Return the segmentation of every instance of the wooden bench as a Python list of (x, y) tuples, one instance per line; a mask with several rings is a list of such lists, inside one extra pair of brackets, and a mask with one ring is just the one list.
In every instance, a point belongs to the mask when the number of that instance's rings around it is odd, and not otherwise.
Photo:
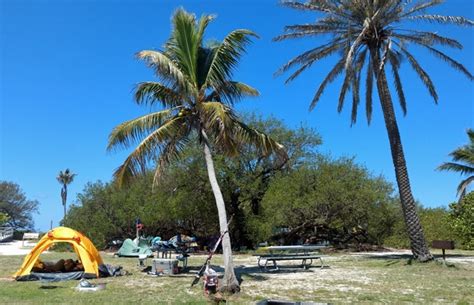
[(278, 270), (277, 261), (301, 261), (301, 265), (304, 269), (308, 269), (312, 264), (314, 260), (320, 260), (322, 269), (324, 267), (324, 263), (322, 257), (319, 253), (314, 253), (314, 251), (318, 251), (323, 248), (325, 248), (325, 246), (300, 245), (302, 246), (276, 246), (261, 248), (265, 251), (269, 251), (269, 253), (255, 254), (255, 256), (258, 256), (257, 263), (260, 268), (264, 270), (268, 270), (268, 261), (273, 263), (274, 270)]
[(25, 241), (32, 240), (38, 240), (39, 238), (39, 233), (33, 233), (29, 232), (31, 233), (24, 233), (23, 235), (22, 242), (22, 246), (25, 247)]

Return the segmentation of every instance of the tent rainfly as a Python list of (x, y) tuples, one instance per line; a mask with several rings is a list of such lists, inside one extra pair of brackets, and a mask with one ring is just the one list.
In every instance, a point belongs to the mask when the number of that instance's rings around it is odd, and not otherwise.
[[(66, 227), (57, 227), (45, 234), (37, 244), (25, 258), (21, 267), (13, 276), (18, 281), (24, 281), (45, 279), (66, 280), (64, 279), (99, 278), (99, 265), (103, 264), (101, 256), (91, 241), (81, 233)], [(68, 243), (72, 246), (84, 268), (84, 271), (80, 271), (60, 273), (48, 273), (32, 272), (33, 267), (37, 264), (40, 254), (48, 249), (53, 243)]]

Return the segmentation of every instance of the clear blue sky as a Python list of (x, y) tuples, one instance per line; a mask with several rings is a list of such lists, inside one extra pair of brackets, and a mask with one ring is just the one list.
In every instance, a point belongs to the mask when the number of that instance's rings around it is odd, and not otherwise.
[[(259, 88), (262, 97), (242, 102), (237, 108), (242, 111), (255, 110), (264, 115), (274, 115), (293, 127), (303, 122), (317, 129), (324, 141), (321, 150), (335, 156), (356, 156), (356, 160), (365, 165), (375, 174), (380, 174), (395, 182), (388, 141), (379, 106), (374, 107), (374, 120), (369, 128), (362, 114), (357, 124), (351, 128), (349, 106), (339, 115), (335, 108), (340, 84), (329, 87), (315, 110), (309, 114), (308, 105), (323, 74), (329, 71), (334, 58), (317, 65), (290, 85), (284, 85), (284, 77), (275, 78), (271, 75), (289, 59), (312, 46), (322, 43), (321, 39), (290, 41), (275, 44), (271, 39), (281, 33), (283, 25), (310, 22), (317, 16), (280, 7), (275, 0), (239, 1), (103, 0), (99, 1), (19, 0), (0, 0), (0, 179), (18, 183), (29, 198), (40, 201), (39, 215), (35, 215), (36, 228), (48, 230), (50, 219), (57, 225), (62, 216), (60, 186), (55, 178), (60, 170), (68, 168), (79, 175), (69, 189), (69, 201), (74, 201), (87, 182), (99, 180), (110, 181), (113, 170), (125, 159), (126, 153), (108, 154), (105, 149), (108, 135), (115, 125), (146, 112), (132, 102), (132, 88), (137, 82), (154, 79), (151, 71), (133, 57), (135, 52), (145, 49), (160, 48), (170, 33), (170, 16), (179, 5), (198, 14), (213, 13), (219, 16), (208, 29), (208, 38), (222, 39), (226, 33), (237, 28), (248, 28), (258, 33), (261, 38), (255, 41), (242, 60), (234, 78)], [(456, 199), (455, 191), (461, 177), (456, 174), (434, 171), (437, 166), (448, 159), (448, 152), (467, 142), (466, 129), (474, 126), (474, 92), (472, 83), (443, 63), (421, 50), (416, 50), (422, 64), (431, 75), (439, 93), (439, 105), (435, 105), (420, 82), (405, 64), (402, 70), (408, 103), (408, 114), (404, 119), (397, 106), (399, 123), (414, 194), (426, 207), (445, 206)], [(432, 25), (438, 32), (458, 39), (465, 47), (462, 51), (452, 50), (447, 52), (474, 72), (474, 37), (472, 28)], [(450, 1), (436, 9), (437, 13), (459, 15), (474, 19), (473, 1)]]

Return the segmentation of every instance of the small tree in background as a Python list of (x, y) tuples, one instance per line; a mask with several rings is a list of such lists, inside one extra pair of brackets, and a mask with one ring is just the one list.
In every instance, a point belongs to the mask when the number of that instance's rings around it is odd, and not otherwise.
[(57, 177), (58, 183), (62, 184), (61, 193), (62, 204), (64, 209), (64, 218), (66, 217), (67, 211), (66, 202), (67, 204), (67, 189), (68, 185), (72, 183), (76, 174), (72, 173), (68, 168), (64, 172), (60, 171)]

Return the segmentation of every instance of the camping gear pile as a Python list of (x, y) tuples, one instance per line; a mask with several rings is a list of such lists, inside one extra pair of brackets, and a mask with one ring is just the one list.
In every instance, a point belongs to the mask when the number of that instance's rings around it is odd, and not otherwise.
[[(123, 257), (135, 257), (139, 259), (139, 265), (143, 265), (147, 257), (153, 257), (153, 252), (156, 252), (156, 258), (159, 259), (161, 254), (161, 261), (154, 262), (150, 274), (158, 275), (165, 274), (174, 274), (173, 268), (156, 268), (155, 264), (164, 264), (165, 259), (169, 259), (165, 264), (174, 264), (174, 258), (172, 259), (171, 255), (177, 253), (176, 259), (184, 264), (183, 265), (182, 269), (187, 269), (187, 259), (189, 256), (189, 252), (193, 251), (195, 246), (197, 248), (196, 238), (180, 234), (174, 236), (167, 241), (162, 240), (162, 238), (158, 236), (151, 238), (140, 237), (140, 232), (145, 228), (138, 217), (135, 222), (136, 226), (136, 237), (134, 240), (128, 239), (125, 240), (120, 248), (115, 254), (116, 256)], [(156, 273), (152, 271), (156, 269)], [(162, 272), (159, 270), (165, 270)]]

